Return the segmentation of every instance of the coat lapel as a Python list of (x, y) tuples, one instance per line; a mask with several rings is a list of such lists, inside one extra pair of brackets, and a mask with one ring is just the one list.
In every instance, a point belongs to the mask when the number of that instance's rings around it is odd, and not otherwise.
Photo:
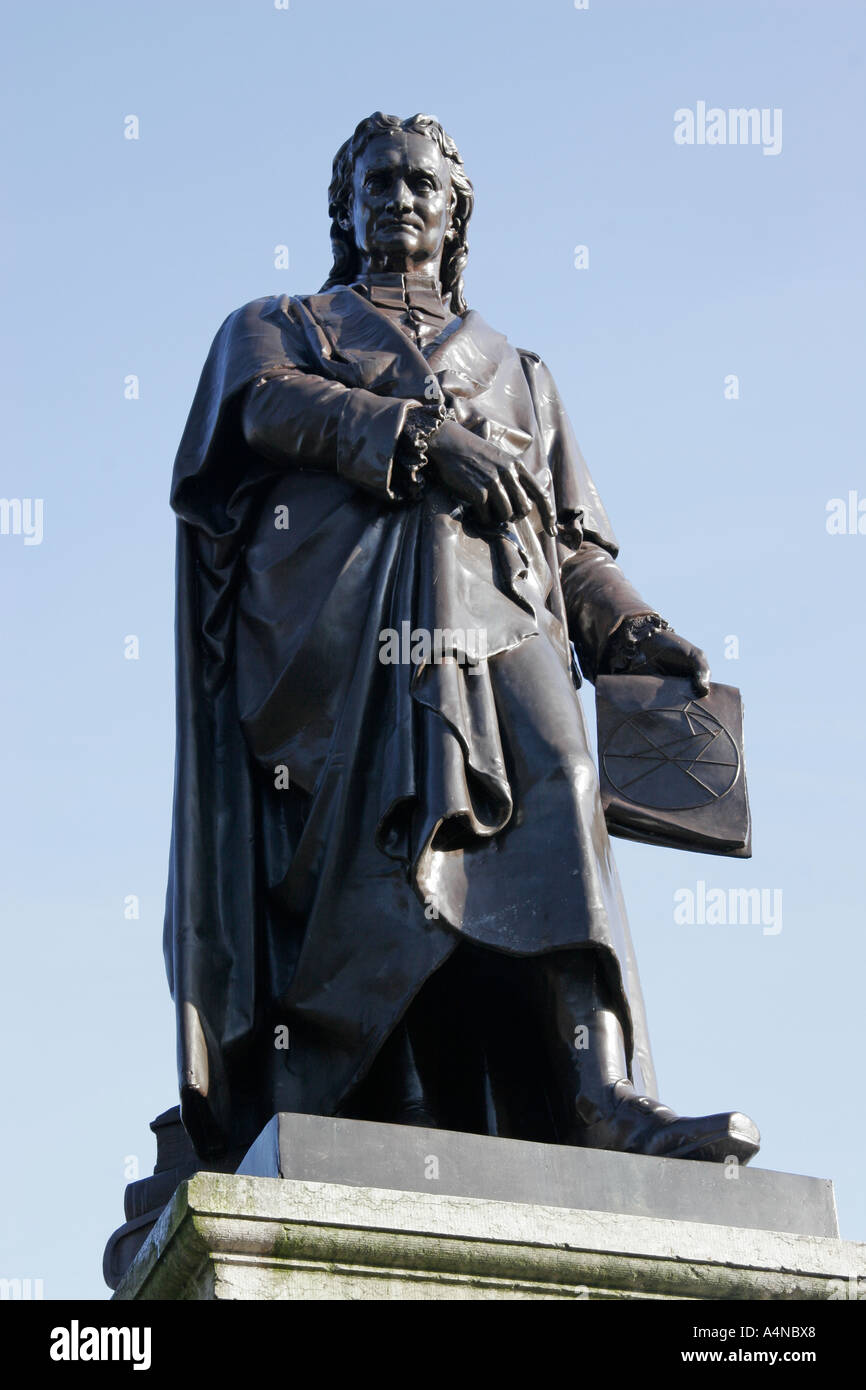
[(422, 354), (391, 319), (362, 296), (344, 285), (328, 292), (304, 297), (298, 302), (311, 319), (317, 350), (335, 376), (346, 384), (362, 387), (380, 394), (410, 397), (429, 402), (430, 366)]
[(470, 310), (459, 327), (432, 350), (428, 359), (429, 367), (435, 372), (445, 392), (453, 396), (470, 398), (487, 390), (491, 387), (505, 355), (510, 350), (506, 337), (492, 329), (476, 311)]

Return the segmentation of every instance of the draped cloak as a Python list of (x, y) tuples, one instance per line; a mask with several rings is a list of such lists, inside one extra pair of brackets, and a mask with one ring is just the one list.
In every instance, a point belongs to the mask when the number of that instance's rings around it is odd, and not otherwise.
[[(177, 744), (173, 825), (164, 938), (167, 972), (177, 1011), (181, 1115), (201, 1156), (243, 1148), (277, 1109), (333, 1114), (363, 1076), (422, 985), (462, 937), (493, 950), (528, 956), (575, 947), (595, 948), (619, 1001), (632, 1077), (639, 1089), (654, 1094), (652, 1064), (629, 930), (605, 825), (577, 687), (580, 668), (594, 679), (610, 637), (624, 617), (652, 611), (616, 565), (617, 543), (548, 371), (536, 354), (514, 348), (473, 310), (424, 353), (375, 305), (345, 285), (316, 295), (259, 299), (229, 315), (211, 346), (176, 459), (170, 501), (177, 514)], [(396, 489), (395, 448), (411, 403), (452, 405), (461, 423), (521, 462), (557, 517), (556, 535), (546, 530), (537, 510), (502, 527), (482, 527), (435, 483), (411, 500)], [(321, 386), (337, 429), (336, 466), (316, 464), (316, 406), (306, 406), (310, 461), (261, 450), (244, 426), (244, 401), (255, 384), (273, 378)], [(418, 632), (443, 634), (445, 660), (407, 659), (405, 642)], [(531, 684), (517, 718), (505, 690), (517, 653)], [(397, 633), (401, 660), (385, 660), (382, 633)]]

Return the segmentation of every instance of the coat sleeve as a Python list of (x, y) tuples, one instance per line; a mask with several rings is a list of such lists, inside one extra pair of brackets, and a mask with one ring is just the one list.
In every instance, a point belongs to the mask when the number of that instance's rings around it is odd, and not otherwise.
[(585, 539), (561, 566), (561, 580), (569, 625), (569, 635), (576, 649), (581, 669), (591, 681), (605, 672), (607, 650), (614, 635), (627, 618), (648, 614), (659, 616), (631, 584), (608, 550)]
[(242, 410), (242, 429), (247, 444), (255, 453), (278, 464), (334, 471), (348, 481), (389, 501), (398, 496), (392, 484), (396, 447), (405, 424), (408, 408), (417, 402), (380, 396), (363, 388), (347, 386), (303, 370), (286, 370), (260, 379), (247, 389)]
[(591, 681), (604, 672), (606, 650), (615, 632), (627, 618), (657, 612), (635, 589), (616, 562), (618, 545), (605, 509), (580, 450), (551, 373), (543, 361), (531, 352), (520, 352), (553, 482), (557, 525), (557, 553), (560, 579), (570, 635), (582, 670)]

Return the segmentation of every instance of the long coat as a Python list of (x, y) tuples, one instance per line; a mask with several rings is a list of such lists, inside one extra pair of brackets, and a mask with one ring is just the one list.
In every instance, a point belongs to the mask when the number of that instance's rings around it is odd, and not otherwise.
[[(333, 1114), (360, 1079), (424, 982), (463, 937), (495, 950), (528, 956), (574, 946), (596, 948), (619, 998), (634, 1082), (652, 1093), (654, 1080), (634, 957), (577, 690), (580, 670), (594, 679), (610, 636), (625, 616), (652, 611), (615, 565), (616, 542), (546, 366), (469, 312), (425, 356), (383, 312), (347, 286), (314, 295), (255, 300), (226, 319), (208, 355), (176, 461), (170, 501), (177, 514), (177, 750), (173, 830), (165, 928), (166, 963), (178, 1018), (178, 1055), (183, 1120), (201, 1155), (244, 1147), (277, 1109)], [(523, 462), (558, 518), (554, 536), (536, 512), (507, 526), (484, 528), (435, 483), (413, 500), (400, 495), (393, 458), (409, 402), (453, 405), (460, 422)], [(284, 448), (257, 437), (247, 412), (252, 393), (275, 381), (283, 394)], [(439, 632), (453, 660), (406, 660), (406, 637)], [(384, 660), (390, 631), (403, 659)]]

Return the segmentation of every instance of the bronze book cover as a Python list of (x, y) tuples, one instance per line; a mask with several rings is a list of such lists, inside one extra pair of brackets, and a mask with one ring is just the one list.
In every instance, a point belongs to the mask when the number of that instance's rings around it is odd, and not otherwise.
[(743, 746), (743, 706), (737, 688), (713, 683), (707, 696), (698, 698), (690, 680), (639, 675), (599, 676), (596, 686), (599, 774), (602, 800), (608, 831), (613, 835), (663, 846), (736, 857), (751, 857), (751, 829)]

